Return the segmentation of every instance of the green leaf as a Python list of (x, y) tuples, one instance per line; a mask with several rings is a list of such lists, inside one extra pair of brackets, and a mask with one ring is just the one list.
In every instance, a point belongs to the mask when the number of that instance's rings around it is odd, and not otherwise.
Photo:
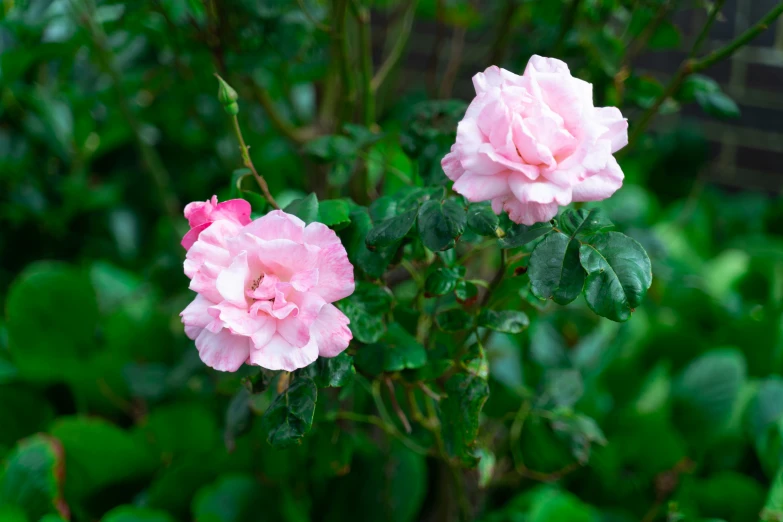
[(474, 322), (474, 317), (461, 308), (456, 308), (440, 313), (436, 317), (436, 322), (439, 328), (445, 332), (455, 332), (467, 330), (473, 328)]
[(496, 237), (496, 233), (499, 223), (499, 218), (487, 203), (474, 203), (469, 206), (467, 214), (467, 226), (477, 234), (485, 236)]
[(592, 244), (583, 243), (580, 249), (580, 262), (588, 274), (584, 289), (585, 297), (590, 308), (598, 315), (620, 322), (627, 320), (635, 308), (639, 306), (652, 281), (652, 276), (650, 260), (642, 246), (633, 239), (618, 232), (610, 232), (593, 237)]
[(540, 299), (551, 299), (562, 305), (568, 304), (578, 297), (584, 286), (585, 274), (580, 263), (580, 244), (578, 240), (572, 239), (561, 233), (551, 233), (537, 244), (530, 257), (528, 273), (531, 283), (531, 289), (534, 295)]
[(651, 50), (656, 50), (675, 49), (679, 47), (681, 38), (680, 30), (671, 22), (667, 20), (663, 20), (657, 27), (648, 42), (648, 48)]
[(135, 438), (121, 429), (105, 421), (92, 418), (70, 417), (61, 417), (50, 430), (51, 434), (61, 442), (64, 449), (66, 462), (65, 494), (67, 499), (81, 499), (106, 487), (124, 481), (137, 479), (150, 476), (157, 466), (146, 446), (139, 444)]
[(458, 373), (449, 378), (445, 385), (447, 397), (441, 402), (440, 409), (442, 430), (444, 447), (448, 455), (464, 465), (472, 467), (476, 465), (478, 460), (475, 450), (475, 444), (478, 434), (480, 413), (489, 395), (489, 387), (486, 380), (470, 374)]
[(167, 512), (160, 510), (131, 506), (120, 506), (113, 509), (104, 515), (100, 522), (174, 522), (174, 520)]
[(696, 93), (707, 93), (720, 92), (720, 86), (716, 81), (709, 77), (698, 74), (690, 74), (683, 82), (677, 92), (676, 97), (679, 100), (686, 103), (696, 101)]
[(311, 429), (317, 397), (317, 388), (313, 380), (304, 376), (298, 376), (285, 392), (277, 396), (264, 414), (261, 420), (262, 429), (267, 435), (267, 442), (277, 448), (283, 448), (298, 444), (306, 433)]
[(331, 227), (336, 230), (340, 230), (350, 223), (350, 209), (348, 203), (343, 200), (325, 200), (318, 203), (318, 217), (317, 221)]
[(427, 361), (427, 355), (423, 346), (398, 323), (390, 323), (387, 332), (378, 343), (363, 347), (358, 350), (355, 357), (355, 363), (363, 371), (375, 375), (385, 372), (393, 372), (408, 369), (415, 369), (423, 367)]
[(595, 444), (602, 446), (606, 445), (607, 441), (603, 432), (594, 419), (583, 414), (570, 412), (564, 413), (556, 413), (552, 421), (552, 429), (558, 434), (566, 437), (569, 441), (572, 453), (577, 460), (583, 465), (588, 463), (592, 447)]
[(0, 432), (0, 445), (12, 446), (20, 439), (39, 431), (44, 431), (54, 416), (53, 408), (42, 393), (34, 391), (25, 386), (17, 384), (12, 386), (0, 386)]
[(300, 218), (307, 224), (318, 221), (319, 211), (319, 203), (315, 193), (311, 193), (307, 196), (293, 201), (282, 210), (287, 213), (292, 214)]
[(394, 217), (398, 215), (398, 201), (395, 197), (389, 196), (382, 196), (370, 203), (369, 211), (372, 221), (377, 223)]
[(582, 377), (579, 371), (575, 369), (558, 369), (547, 369), (543, 379), (545, 397), (549, 399), (558, 407), (571, 407), (581, 398), (584, 393), (584, 385)]
[(366, 243), (368, 248), (372, 249), (390, 245), (402, 240), (412, 227), (416, 218), (417, 210), (410, 210), (399, 215), (382, 221), (374, 226), (369, 232), (366, 237)]
[(332, 358), (320, 357), (314, 362), (299, 372), (313, 379), (316, 384), (320, 387), (341, 387), (347, 385), (352, 381), (355, 374), (355, 369), (353, 363), (353, 357), (344, 352)]
[(457, 301), (461, 303), (470, 303), (474, 302), (478, 295), (478, 288), (474, 282), (462, 280), (457, 283), (454, 291)]
[(237, 437), (247, 431), (250, 426), (251, 414), (250, 405), (251, 393), (245, 386), (241, 386), (230, 402), (226, 410), (225, 417), (225, 427), (223, 433), (223, 439), (226, 447), (230, 452), (235, 449)]
[(466, 220), (465, 210), (459, 204), (452, 200), (448, 200), (442, 203), (438, 201), (428, 200), (420, 207), (418, 215), (418, 231), (424, 245), (432, 251), (440, 251), (453, 247), (456, 239), (460, 237), (464, 231)]
[(519, 247), (531, 242), (553, 230), (553, 226), (550, 221), (545, 223), (537, 223), (531, 226), (516, 224), (505, 231), (505, 236), (499, 240), (501, 248), (507, 249)]
[(4, 522), (30, 522), (25, 513), (22, 509), (12, 504), (6, 504), (0, 503), (0, 519)]
[(695, 99), (704, 112), (710, 115), (721, 118), (730, 119), (735, 119), (740, 117), (740, 110), (737, 104), (729, 96), (719, 90), (718, 92), (695, 92)]
[(64, 459), (62, 447), (58, 440), (46, 435), (38, 434), (18, 442), (16, 447), (5, 459), (4, 470), (0, 476), (0, 505), (9, 504), (19, 506), (31, 520), (36, 520), (48, 513), (58, 513), (67, 517), (69, 509), (64, 500), (62, 491)]
[(260, 495), (261, 485), (250, 474), (230, 474), (221, 477), (213, 483), (200, 489), (193, 500), (192, 509), (194, 522), (250, 522), (258, 519), (258, 511), (259, 507), (256, 502)]
[(769, 426), (777, 421), (778, 419), (783, 418), (783, 379), (776, 375), (773, 375), (762, 382), (755, 396), (748, 407), (747, 418), (748, 430), (753, 438), (757, 439), (763, 435)]
[(372, 278), (378, 278), (382, 277), (399, 248), (399, 243), (392, 244), (386, 247), (382, 247), (372, 251), (367, 248), (365, 240), (367, 235), (372, 227), (372, 222), (369, 215), (365, 209), (357, 209), (350, 213), (351, 223), (345, 230), (344, 244), (348, 252), (350, 261)]
[(355, 338), (364, 343), (373, 343), (379, 340), (386, 330), (384, 316), (390, 309), (392, 297), (386, 289), (366, 282), (359, 282), (352, 295), (338, 302), (338, 306), (351, 321), (350, 328)]
[(494, 476), (497, 460), (495, 454), (485, 447), (478, 447), (478, 454), (479, 459), (478, 466), (478, 470), (479, 478), (478, 482), (479, 488), (484, 489), (490, 485)]
[(219, 445), (220, 437), (220, 430), (215, 417), (211, 410), (203, 402), (181, 402), (163, 405), (152, 409), (145, 422), (138, 426), (134, 434), (136, 440), (140, 442), (142, 447), (146, 447), (163, 457), (168, 456), (180, 457), (186, 454), (201, 454), (211, 451)]
[(528, 327), (530, 323), (529, 319), (524, 312), (511, 310), (503, 311), (496, 311), (484, 308), (481, 312), (478, 319), (478, 325), (499, 332), (513, 334), (520, 333)]
[(592, 209), (585, 209), (573, 210), (569, 209), (562, 213), (558, 220), (561, 229), (564, 233), (572, 238), (588, 236), (594, 234), (605, 231), (615, 226), (601, 209), (594, 208)]
[(441, 296), (449, 293), (453, 291), (461, 277), (457, 270), (446, 268), (438, 268), (429, 274), (425, 282), (425, 294), (428, 296)]
[(342, 159), (351, 158), (357, 153), (357, 144), (351, 139), (341, 135), (325, 135), (317, 138), (306, 143), (303, 148), (304, 153), (318, 159), (325, 163), (328, 163)]
[[(86, 275), (63, 263), (42, 262), (28, 266), (16, 279), (10, 288), (6, 304), (9, 351), (21, 375), (30, 379), (47, 381), (74, 378), (82, 373), (85, 358), (97, 349), (95, 335), (98, 318), (98, 312), (95, 294)], [(40, 326), (45, 320), (45, 328)]]
[(742, 353), (734, 349), (714, 350), (701, 356), (690, 363), (675, 382), (673, 393), (676, 405), (680, 413), (679, 417), (685, 426), (700, 433), (715, 433), (724, 427), (731, 417), (734, 407), (746, 378), (746, 363)]

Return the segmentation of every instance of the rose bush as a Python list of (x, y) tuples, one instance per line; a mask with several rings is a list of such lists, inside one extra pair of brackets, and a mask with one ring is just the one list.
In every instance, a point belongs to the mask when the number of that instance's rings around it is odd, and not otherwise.
[[(1, 3), (0, 173), (3, 316), (0, 320), (0, 520), (17, 522), (330, 521), (708, 521), (783, 520), (781, 343), (783, 307), (779, 200), (740, 189), (769, 178), (740, 176), (735, 191), (715, 187), (708, 152), (715, 133), (700, 133), (695, 112), (652, 128), (655, 112), (699, 104), (710, 117), (738, 115), (739, 108), (704, 71), (751, 41), (783, 11), (783, 3), (733, 42), (719, 42), (743, 2), (531, 1), (346, 1), (136, 2), (31, 0)], [(700, 39), (678, 34), (679, 20), (708, 20)], [(751, 96), (735, 89), (745, 111), (766, 88), (748, 73)], [(643, 55), (646, 44), (661, 56), (687, 56), (680, 68)], [(476, 76), (476, 92), (465, 91), (475, 64), (497, 64)], [(747, 154), (721, 165), (721, 184)], [(662, 65), (675, 75), (661, 84)]]

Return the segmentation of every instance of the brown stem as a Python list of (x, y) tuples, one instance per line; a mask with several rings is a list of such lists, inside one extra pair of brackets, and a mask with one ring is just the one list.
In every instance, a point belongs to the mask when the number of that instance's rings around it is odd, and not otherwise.
[(410, 423), (401, 407), (398, 402), (396, 397), (394, 385), (390, 378), (388, 376), (385, 378), (385, 382), (390, 394), (390, 398), (392, 406), (397, 416), (403, 425), (405, 429), (406, 433), (410, 434), (412, 432), (412, 428)]

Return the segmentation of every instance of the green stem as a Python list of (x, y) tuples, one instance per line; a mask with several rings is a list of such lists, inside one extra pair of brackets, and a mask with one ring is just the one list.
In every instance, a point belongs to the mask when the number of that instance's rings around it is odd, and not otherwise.
[(363, 83), (364, 119), (364, 124), (369, 128), (373, 126), (376, 118), (375, 91), (372, 87), (373, 72), (372, 53), (372, 43), (370, 21), (370, 10), (364, 7), (357, 7), (357, 17), (359, 24), (360, 40), (361, 44), (360, 47), (362, 58), (362, 68), (361, 70)]
[(331, 32), (331, 28), (327, 25), (320, 22), (310, 13), (305, 3), (305, 0), (297, 0), (298, 3), (302, 12), (309, 21), (317, 28), (325, 32)]
[(417, 2), (419, 0), (409, 0), (395, 43), (389, 55), (377, 71), (371, 82), (371, 89), (376, 92), (384, 82), (389, 74), (399, 61), (407, 44), (412, 28)]
[(350, 52), (347, 32), (346, 27), (346, 18), (348, 3), (349, 0), (333, 0), (333, 25), (334, 29), (332, 33), (335, 59), (338, 63), (343, 92), (343, 112), (341, 121), (349, 120), (353, 111), (353, 104), (355, 97), (355, 88), (350, 67)]
[(233, 114), (232, 119), (233, 127), (240, 146), (240, 151), (244, 166), (250, 170), (254, 177), (268, 203), (275, 209), (281, 209), (271, 194), (265, 180), (258, 172), (254, 166), (250, 157), (248, 148), (244, 140), (238, 120), (237, 116)]
[[(634, 126), (630, 135), (628, 150), (635, 143), (647, 127), (667, 98), (675, 94), (685, 79), (691, 74), (700, 72), (720, 61), (729, 57), (740, 48), (745, 45), (769, 27), (769, 25), (783, 13), (783, 2), (781, 2), (766, 15), (756, 24), (728, 44), (702, 58), (697, 60), (689, 58), (684, 61), (664, 91), (648, 109)], [(696, 44), (701, 45), (701, 41), (697, 40)]]
[(494, 292), (500, 284), (505, 274), (507, 258), (507, 253), (505, 249), (500, 249), (500, 265), (487, 290), (479, 306), (484, 307), (488, 305)]
[(783, 2), (781, 2), (758, 22), (730, 43), (694, 63), (691, 69), (693, 73), (699, 72), (730, 56), (743, 46), (747, 44), (761, 33), (767, 29), (771, 23), (775, 21), (783, 12)]
[(694, 58), (701, 48), (706, 39), (713, 24), (718, 14), (722, 8), (726, 0), (716, 0), (712, 7), (707, 20), (694, 43), (690, 53), (689, 54), (689, 58)]
[(247, 83), (250, 87), (255, 98), (264, 109), (269, 117), (272, 124), (281, 134), (294, 143), (300, 145), (309, 140), (311, 132), (307, 132), (306, 129), (299, 129), (286, 120), (277, 108), (274, 102), (268, 92), (257, 84), (251, 79), (247, 78)]

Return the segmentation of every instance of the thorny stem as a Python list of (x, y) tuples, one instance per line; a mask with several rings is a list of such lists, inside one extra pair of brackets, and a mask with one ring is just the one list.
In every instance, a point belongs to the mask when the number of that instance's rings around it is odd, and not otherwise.
[(242, 159), (244, 166), (250, 170), (257, 182), (267, 202), (275, 209), (281, 209), (271, 194), (264, 178), (258, 173), (253, 164), (249, 154), (249, 150), (244, 140), (238, 120), (237, 115), (232, 115), (232, 122), (235, 133), (239, 142)]
[(380, 67), (371, 81), (371, 90), (375, 92), (379, 89), (402, 56), (412, 29), (416, 7), (418, 0), (409, 0), (396, 41), (389, 55)]
[(699, 72), (730, 56), (739, 49), (748, 43), (768, 28), (770, 24), (776, 20), (783, 12), (783, 2), (781, 2), (753, 26), (727, 45), (711, 53), (694, 63), (692, 69), (693, 73)]
[[(628, 150), (635, 143), (657, 113), (662, 104), (677, 91), (685, 79), (691, 74), (700, 72), (720, 61), (729, 57), (740, 48), (748, 43), (762, 32), (767, 29), (769, 25), (783, 13), (783, 2), (781, 2), (766, 15), (756, 24), (728, 44), (700, 59), (689, 58), (684, 61), (662, 94), (658, 97), (653, 105), (647, 109), (633, 129), (630, 136)], [(697, 40), (696, 44), (701, 45), (701, 41)], [(707, 22), (712, 23), (714, 17)]]
[(712, 26), (723, 6), (726, 0), (716, 0), (712, 7), (707, 20), (694, 43), (690, 53), (689, 54), (689, 58), (695, 58), (696, 55), (700, 50), (707, 37)]

